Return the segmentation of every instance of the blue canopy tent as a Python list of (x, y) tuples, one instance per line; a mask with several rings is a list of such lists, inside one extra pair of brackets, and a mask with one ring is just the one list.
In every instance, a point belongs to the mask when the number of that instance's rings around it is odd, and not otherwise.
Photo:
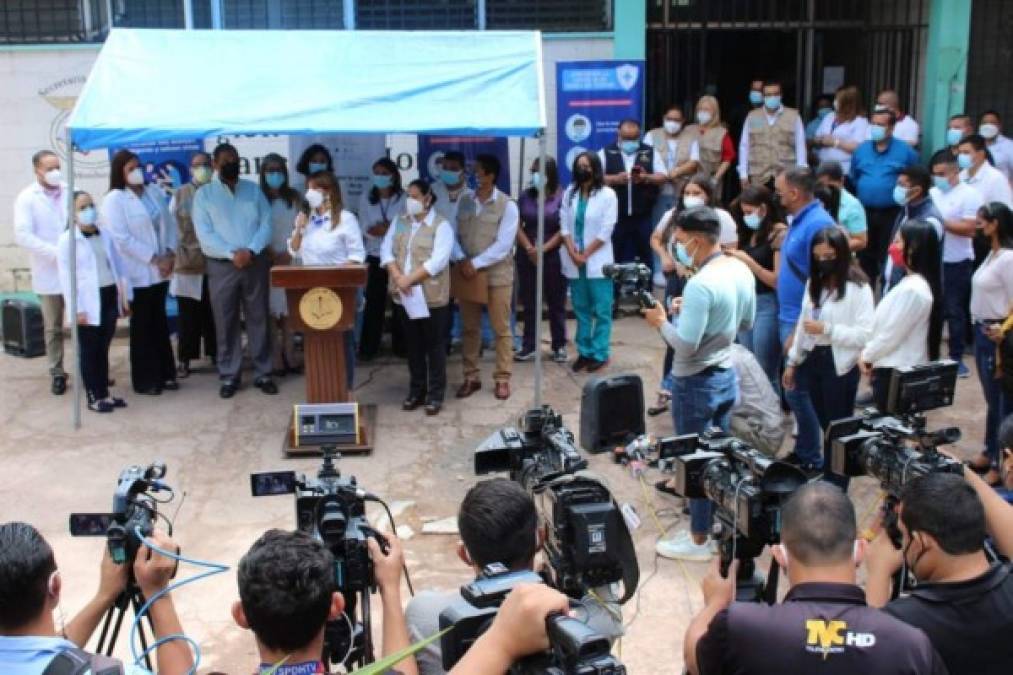
[[(544, 166), (546, 118), (540, 32), (532, 31), (207, 31), (113, 29), (102, 48), (67, 123), (68, 168), (71, 196), (74, 178), (73, 151), (115, 147), (142, 142), (166, 141), (240, 134), (402, 133), (538, 137), (541, 162)], [(535, 405), (541, 404), (541, 353), (536, 350)], [(76, 316), (76, 270), (71, 270), (70, 314)], [(80, 427), (80, 386), (75, 386), (74, 425)], [(539, 194), (539, 240), (544, 229), (544, 193)], [(539, 247), (537, 302), (541, 307), (542, 251)], [(76, 237), (71, 237), (71, 265), (76, 263)], [(81, 382), (78, 361), (74, 362), (77, 381)], [(78, 328), (72, 321), (75, 344)], [(536, 341), (540, 345), (541, 321)]]

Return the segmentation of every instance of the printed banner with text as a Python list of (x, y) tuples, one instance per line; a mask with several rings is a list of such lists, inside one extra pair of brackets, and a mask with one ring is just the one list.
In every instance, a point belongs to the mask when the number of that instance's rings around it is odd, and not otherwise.
[(443, 157), (448, 151), (455, 150), (462, 152), (465, 158), (465, 172), (467, 184), (472, 188), (476, 187), (474, 173), (474, 159), (481, 154), (495, 155), (500, 162), (501, 168), (496, 187), (505, 194), (510, 195), (511, 189), (508, 139), (504, 137), (473, 137), (418, 135), (418, 162), (420, 174), (432, 182), (439, 181)]

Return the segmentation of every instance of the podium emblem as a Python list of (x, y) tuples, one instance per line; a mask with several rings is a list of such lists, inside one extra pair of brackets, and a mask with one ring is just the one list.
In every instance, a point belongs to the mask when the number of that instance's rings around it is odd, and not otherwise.
[(333, 328), (340, 321), (343, 311), (343, 307), (340, 297), (331, 289), (323, 287), (316, 287), (308, 290), (301, 298), (299, 304), (300, 317), (307, 326), (316, 330), (327, 330)]

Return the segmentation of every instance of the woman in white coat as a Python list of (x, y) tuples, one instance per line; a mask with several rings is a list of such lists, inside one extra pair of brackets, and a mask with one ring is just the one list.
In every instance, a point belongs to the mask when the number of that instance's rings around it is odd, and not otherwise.
[(615, 192), (604, 184), (603, 168), (597, 154), (585, 151), (576, 157), (572, 169), (573, 182), (564, 193), (560, 209), (560, 231), (564, 239), (560, 254), (563, 274), (570, 280), (571, 300), (577, 323), (576, 341), (578, 356), (572, 366), (574, 371), (596, 372), (607, 364), (609, 357), (614, 293), (612, 280), (604, 277), (602, 267), (614, 262), (612, 242), (612, 234), (617, 220), (618, 204)]
[(157, 396), (164, 390), (178, 390), (176, 366), (170, 340), (165, 306), (169, 282), (174, 267), (176, 240), (176, 227), (163, 192), (156, 184), (145, 185), (145, 179), (138, 157), (130, 151), (122, 150), (115, 154), (111, 162), (110, 189), (103, 201), (101, 210), (102, 228), (112, 239), (123, 263), (125, 275), (130, 285), (133, 299), (130, 320), (130, 356), (132, 385), (136, 393)]
[[(123, 264), (110, 238), (102, 234), (96, 226), (97, 215), (91, 196), (85, 192), (76, 192), (74, 203), (74, 226), (60, 234), (57, 245), (57, 254), (59, 277), (68, 320), (78, 323), (78, 342), (77, 349), (88, 410), (100, 413), (107, 413), (127, 405), (122, 399), (111, 396), (109, 390), (109, 347), (115, 331), (117, 318), (129, 310), (129, 287), (123, 275)], [(77, 291), (76, 316), (70, 316), (71, 282), (71, 257), (70, 248), (72, 236), (76, 238), (76, 271)]]

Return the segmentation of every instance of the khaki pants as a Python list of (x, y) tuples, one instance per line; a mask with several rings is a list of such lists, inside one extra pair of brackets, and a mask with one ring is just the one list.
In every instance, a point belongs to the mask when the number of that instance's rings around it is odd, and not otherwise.
[(63, 296), (58, 294), (52, 295), (40, 295), (41, 310), (43, 315), (45, 347), (49, 372), (50, 376), (65, 375), (63, 364), (63, 326), (65, 306)]
[[(510, 325), (513, 291), (513, 286), (490, 287), (488, 293), (488, 310), (491, 326), (495, 335), (496, 365), (493, 375), (494, 381), (510, 381), (513, 360), (513, 338)], [(459, 301), (462, 324), (462, 347), (464, 380), (480, 380), (480, 371), (478, 361), (481, 344), (481, 321), (483, 305), (465, 301)]]

